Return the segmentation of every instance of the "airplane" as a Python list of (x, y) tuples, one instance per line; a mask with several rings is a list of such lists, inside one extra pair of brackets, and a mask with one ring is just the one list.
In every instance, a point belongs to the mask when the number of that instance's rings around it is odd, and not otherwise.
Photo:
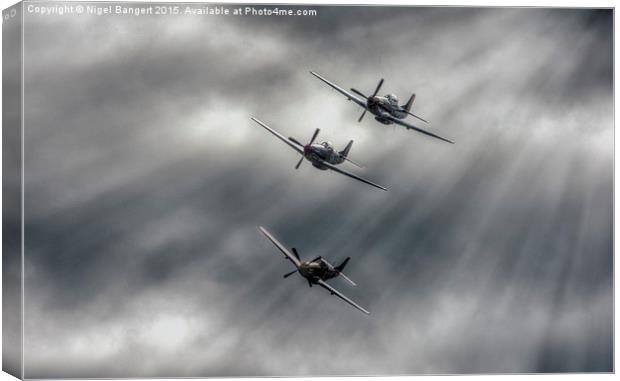
[(385, 187), (381, 186), (347, 171), (346, 171), (335, 166), (345, 161), (349, 162), (356, 166), (362, 167), (347, 157), (353, 143), (352, 139), (343, 150), (338, 152), (334, 148), (331, 143), (327, 142), (319, 143), (314, 142), (319, 133), (320, 129), (316, 129), (309, 143), (304, 145), (294, 138), (290, 137), (288, 139), (256, 118), (250, 118), (302, 155), (301, 158), (295, 167), (295, 170), (299, 168), (304, 159), (310, 161), (314, 167), (323, 170), (329, 169), (365, 183), (382, 190), (387, 191)]
[(260, 231), (285, 255), (285, 259), (289, 260), (295, 265), (296, 269), (284, 275), (284, 279), (297, 272), (307, 280), (310, 287), (314, 284), (319, 285), (329, 291), (331, 295), (335, 295), (369, 316), (370, 312), (363, 308), (328, 284), (327, 285), (326, 280), (340, 276), (352, 285), (357, 286), (354, 282), (345, 275), (342, 272), (351, 257), (347, 257), (339, 266), (334, 266), (320, 256), (308, 261), (302, 261), (300, 258), (296, 248), (291, 248), (291, 252), (269, 232), (263, 226), (258, 226)]
[[(310, 73), (344, 95), (350, 100), (361, 106), (364, 110), (357, 122), (362, 121), (367, 111), (369, 111), (374, 115), (376, 120), (383, 124), (388, 125), (395, 123), (405, 127), (452, 144), (455, 142), (408, 123), (401, 120), (410, 115), (428, 124), (426, 120), (414, 114), (410, 111), (415, 98), (415, 93), (411, 96), (407, 103), (403, 105), (398, 105), (398, 98), (393, 94), (389, 94), (383, 97), (377, 95), (385, 79), (380, 80), (372, 96), (368, 97), (361, 92), (353, 88), (349, 92), (316, 73), (310, 70)], [(362, 97), (363, 99), (358, 98), (356, 95)]]

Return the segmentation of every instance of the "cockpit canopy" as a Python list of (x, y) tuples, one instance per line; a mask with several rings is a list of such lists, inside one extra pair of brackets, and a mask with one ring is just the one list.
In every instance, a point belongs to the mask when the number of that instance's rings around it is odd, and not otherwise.
[(389, 102), (394, 105), (398, 105), (398, 99), (396, 95), (392, 94), (387, 94), (386, 97)]
[(334, 147), (333, 146), (331, 142), (327, 141), (323, 142), (322, 145), (326, 148), (330, 149)]

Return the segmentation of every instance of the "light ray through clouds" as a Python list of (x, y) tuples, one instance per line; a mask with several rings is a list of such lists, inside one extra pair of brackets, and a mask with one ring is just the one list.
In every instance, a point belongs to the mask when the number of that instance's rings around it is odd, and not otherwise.
[[(612, 371), (612, 14), (610, 10), (320, 7), (317, 18), (222, 18), (27, 17), (25, 41), (26, 246), (25, 355), (26, 377), (228, 376)], [(368, 91), (385, 77), (383, 92), (395, 92), (402, 100), (416, 92), (414, 110), (432, 121), (429, 128), (456, 141), (453, 146), (367, 118), (357, 124), (361, 110), (309, 74), (312, 69), (343, 86)], [(315, 128), (338, 148), (355, 139), (350, 156), (367, 167), (358, 173), (389, 188), (386, 194), (334, 173), (317, 171), (307, 163), (294, 170), (298, 155), (250, 121), (251, 115), (260, 118), (285, 135), (307, 140)], [(261, 224), (307, 259), (320, 254), (336, 263), (351, 255), (346, 271), (359, 287), (334, 280), (334, 285), (373, 313), (367, 317), (296, 276), (281, 279), (291, 268), (256, 229)]]

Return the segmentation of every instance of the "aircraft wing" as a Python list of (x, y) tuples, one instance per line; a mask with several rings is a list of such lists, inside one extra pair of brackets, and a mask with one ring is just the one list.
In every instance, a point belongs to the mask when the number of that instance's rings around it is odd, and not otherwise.
[(344, 175), (352, 178), (370, 185), (385, 191), (387, 191), (387, 189), (386, 188), (382, 186), (365, 179), (354, 174), (339, 168), (336, 166), (326, 162), (323, 162), (320, 164), (336, 172), (340, 173)]
[(253, 117), (251, 119), (263, 127), (270, 132), (275, 136), (284, 142), (299, 153), (303, 155), (303, 150), (297, 145), (293, 143), (285, 137), (276, 131), (271, 128), (261, 121)]
[(301, 263), (302, 262), (281, 243), (274, 237), (264, 228), (261, 226), (259, 226), (259, 230), (282, 252), (285, 256), (288, 259), (297, 267), (299, 267)]
[(344, 295), (328, 284), (322, 280), (319, 279), (317, 282), (318, 284), (329, 291), (332, 295), (336, 295), (337, 296), (354, 307), (368, 315), (370, 314), (370, 312), (366, 310)]
[(360, 99), (355, 95), (353, 93), (349, 92), (333, 83), (324, 78), (318, 74), (314, 72), (310, 71), (310, 73), (319, 79), (327, 84), (334, 89), (346, 96), (348, 99), (353, 101), (360, 106), (366, 109), (367, 109), (367, 105), (365, 101)]
[(390, 115), (387, 115), (383, 117), (392, 121), (392, 122), (403, 126), (409, 129), (413, 129), (419, 132), (438, 139), (449, 143), (454, 144), (454, 142), (450, 140), (437, 135), (408, 123), (405, 122), (401, 120)]

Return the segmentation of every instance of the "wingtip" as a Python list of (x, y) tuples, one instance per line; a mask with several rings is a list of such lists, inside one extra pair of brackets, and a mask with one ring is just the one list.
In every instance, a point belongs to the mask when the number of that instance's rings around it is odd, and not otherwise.
[(440, 136), (434, 135), (434, 137), (438, 138), (440, 140), (451, 144), (455, 144), (455, 142), (451, 140)]

